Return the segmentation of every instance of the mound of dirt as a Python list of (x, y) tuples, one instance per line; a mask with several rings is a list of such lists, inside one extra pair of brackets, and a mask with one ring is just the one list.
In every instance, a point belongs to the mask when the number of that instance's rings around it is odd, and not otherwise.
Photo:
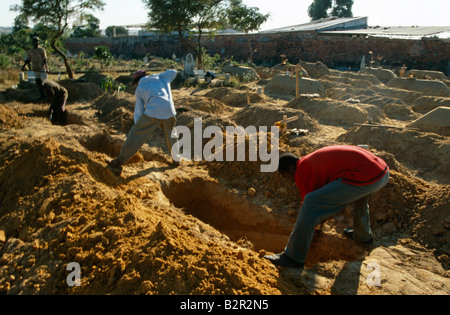
[[(206, 224), (176, 208), (169, 202), (169, 198), (179, 205), (183, 205), (180, 198), (188, 192), (184, 188), (175, 196), (165, 196), (159, 183), (143, 178), (135, 178), (126, 183), (110, 174), (97, 160), (98, 156), (50, 139), (44, 139), (28, 143), (6, 143), (7, 151), (20, 150), (23, 154), (0, 172), (1, 197), (0, 212), (0, 224), (5, 230), (7, 239), (2, 250), (0, 289), (9, 294), (102, 294), (107, 292), (114, 294), (277, 294), (283, 292), (307, 293), (304, 288), (279, 279), (276, 271), (267, 261), (260, 259), (257, 253), (239, 245)], [(81, 286), (69, 287), (66, 282), (66, 265), (73, 261), (80, 263), (82, 277)], [(174, 189), (180, 175), (178, 171), (166, 178)], [(219, 201), (227, 191), (210, 195)], [(27, 178), (27, 184), (20, 182), (25, 173)], [(15, 206), (15, 212), (7, 211), (11, 206)], [(29, 197), (25, 200), (21, 198), (24, 193)], [(4, 189), (8, 186), (15, 190)]]
[(426, 96), (424, 96), (417, 99), (412, 103), (411, 108), (413, 110), (419, 113), (425, 114), (440, 106), (446, 107), (450, 107), (450, 98), (438, 97)]
[(231, 65), (227, 65), (222, 68), (223, 73), (228, 73), (233, 76), (237, 76), (241, 81), (256, 81), (260, 80), (260, 78), (258, 74), (253, 68), (240, 66)]
[(326, 80), (343, 83), (350, 84), (357, 88), (364, 88), (368, 87), (372, 85), (380, 85), (381, 81), (374, 75), (369, 73), (361, 72), (353, 72), (347, 71), (343, 72), (334, 70), (331, 70), (329, 75), (322, 76), (319, 81)]
[[(379, 85), (374, 85), (367, 90), (369, 90), (367, 93), (378, 95), (382, 95), (388, 97), (397, 98), (401, 100), (404, 104), (408, 106), (418, 98), (422, 97), (423, 96), (422, 92), (412, 91), (399, 88), (392, 88), (387, 86)], [(361, 93), (365, 94), (364, 92)]]
[(450, 96), (450, 90), (444, 82), (438, 81), (426, 80), (412, 79), (394, 78), (387, 83), (386, 84), (387, 86), (402, 89), (408, 90), (415, 91), (422, 93), (425, 95), (434, 96)]
[(208, 97), (194, 97), (190, 96), (188, 97), (178, 98), (176, 102), (179, 107), (187, 108), (198, 111), (202, 111), (211, 114), (222, 115), (226, 115), (232, 113), (233, 111), (231, 108), (220, 101), (214, 98)]
[(409, 77), (410, 75), (414, 74), (415, 78), (419, 79), (438, 80), (443, 81), (447, 80), (447, 76), (442, 72), (438, 71), (422, 70), (410, 69), (412, 70), (408, 70), (405, 74), (405, 77)]
[(237, 124), (233, 120), (228, 117), (230, 116), (220, 116), (212, 114), (208, 114), (202, 111), (191, 110), (191, 111), (181, 113), (177, 117), (177, 125), (186, 126), (193, 132), (194, 119), (201, 119), (203, 128), (210, 126), (217, 126), (223, 130), (225, 130), (226, 126), (234, 126)]
[(68, 90), (68, 102), (77, 102), (81, 103), (91, 101), (105, 94), (105, 91), (100, 88), (100, 86), (95, 83), (89, 82), (84, 82), (69, 80), (64, 80), (57, 82)]
[(133, 73), (129, 74), (131, 75), (122, 75), (116, 78), (115, 77), (115, 82), (116, 81), (123, 84), (127, 86), (131, 84), (133, 81)]
[(137, 85), (133, 85), (132, 82), (133, 81), (132, 77), (132, 73), (129, 75), (122, 75), (116, 78), (115, 77), (115, 81), (125, 86), (125, 92), (126, 92), (133, 95), (135, 94), (135, 91), (137, 87)]
[[(62, 86), (67, 89), (68, 93), (68, 103), (83, 102), (87, 102), (92, 101), (106, 93), (101, 89), (100, 84), (93, 83), (89, 81), (75, 80), (62, 80), (57, 82)], [(36, 86), (33, 84), (30, 86), (25, 88), (13, 89), (8, 89), (4, 92), (3, 92), (6, 99), (24, 103), (34, 103), (38, 102), (39, 96), (39, 92)]]
[(288, 128), (293, 128), (313, 130), (317, 129), (317, 123), (301, 110), (270, 105), (255, 104), (253, 105), (248, 105), (230, 117), (239, 125), (244, 127), (251, 126), (267, 126), (268, 130), (273, 126), (275, 122), (282, 120), (285, 114), (287, 117), (298, 116), (298, 120), (289, 123)]
[(235, 89), (228, 87), (220, 87), (218, 88), (212, 89), (204, 94), (206, 95), (204, 96), (214, 98), (224, 103), (226, 103), (225, 100), (227, 97), (235, 92)]
[(102, 81), (108, 77), (109, 76), (99, 73), (93, 72), (89, 72), (78, 78), (78, 81), (83, 82), (88, 82), (93, 83), (100, 87), (101, 87), (102, 83)]
[(354, 127), (344, 134), (338, 137), (337, 140), (356, 145), (361, 144), (366, 144), (379, 151), (394, 152), (398, 161), (404, 164), (407, 168), (417, 171), (421, 177), (430, 180), (436, 180), (444, 184), (450, 184), (450, 143), (443, 137), (433, 134), (424, 134), (418, 131), (379, 127)]
[(300, 65), (307, 71), (308, 75), (312, 78), (317, 79), (325, 75), (329, 75), (330, 71), (326, 65), (321, 62), (320, 61), (315, 63), (300, 61)]
[(16, 128), (21, 128), (24, 126), (23, 121), (23, 119), (13, 110), (5, 106), (0, 104), (0, 129), (5, 130), (3, 129)]
[(409, 127), (414, 128), (418, 128), (423, 131), (435, 132), (436, 133), (447, 136), (450, 136), (450, 107), (438, 107), (419, 118), (407, 125)]
[(256, 70), (260, 76), (260, 77), (265, 79), (269, 79), (273, 77), (278, 74), (286, 74), (286, 70), (292, 72), (293, 70), (297, 71), (302, 74), (300, 75), (303, 77), (310, 77), (306, 69), (299, 64), (295, 65), (288, 63), (279, 63), (270, 68), (262, 67), (257, 67)]
[(379, 68), (373, 68), (367, 67), (361, 70), (362, 74), (363, 73), (374, 75), (383, 83), (385, 84), (391, 80), (391, 79), (396, 77), (395, 73), (392, 70)]
[(411, 108), (410, 107), (403, 104), (393, 103), (391, 103), (386, 105), (383, 109), (387, 117), (393, 119), (404, 121), (409, 121), (413, 119), (419, 118), (419, 114), (413, 112)]
[(121, 131), (126, 132), (130, 130), (134, 123), (134, 115), (135, 99), (134, 95), (127, 93), (117, 93), (113, 94), (107, 93), (95, 101), (92, 106), (93, 108), (98, 110), (98, 115), (101, 122), (108, 123), (114, 128)]
[(386, 117), (381, 109), (374, 105), (348, 102), (335, 100), (327, 98), (322, 98), (302, 96), (294, 99), (285, 106), (291, 108), (300, 109), (306, 112), (311, 117), (315, 119), (320, 123), (325, 124), (333, 124), (352, 125), (356, 123), (373, 122), (380, 122), (385, 121)]
[(22, 88), (20, 87), (16, 89), (9, 88), (2, 92), (3, 95), (6, 101), (14, 101), (22, 103), (37, 103), (40, 96), (39, 92), (36, 86), (35, 85), (31, 85), (31, 87), (26, 87)]
[(248, 101), (248, 96), (250, 99), (250, 103), (255, 103), (263, 101), (263, 96), (256, 94), (258, 93), (239, 91), (231, 88), (224, 87), (220, 88), (217, 88), (210, 91), (205, 94), (205, 96), (214, 98), (229, 106), (240, 107), (246, 106)]
[(383, 85), (372, 85), (367, 88), (355, 88), (350, 84), (342, 83), (326, 80), (321, 80), (321, 82), (325, 87), (329, 98), (345, 100), (349, 98), (360, 99), (365, 98), (381, 100), (381, 104), (385, 104), (393, 102), (395, 103), (399, 101), (408, 106), (423, 95), (422, 93), (395, 88), (391, 88)]
[[(264, 89), (264, 92), (268, 95), (287, 95), (291, 96), (296, 94), (296, 79), (289, 76), (280, 74), (272, 78), (267, 84)], [(326, 93), (325, 89), (320, 82), (314, 79), (306, 78), (299, 78), (298, 81), (300, 94), (317, 94), (322, 97), (326, 97)]]
[[(209, 126), (214, 126), (220, 128), (220, 130), (225, 131), (227, 127), (232, 127), (236, 126), (236, 122), (231, 119), (227, 116), (222, 116), (213, 114), (209, 114), (203, 111), (189, 110), (191, 111), (183, 112), (177, 115), (177, 126), (182, 126), (188, 128), (191, 135), (190, 143), (192, 148), (194, 148), (196, 142), (195, 140), (196, 132), (202, 136), (202, 132)], [(164, 133), (162, 129), (157, 129), (155, 132), (155, 137), (151, 139), (151, 144), (154, 145), (157, 143), (161, 143), (161, 147), (163, 147), (166, 151), (166, 145), (164, 140)], [(201, 137), (203, 146), (211, 140), (211, 139), (205, 136), (206, 137)], [(188, 141), (184, 138), (184, 134), (179, 137), (183, 141)], [(190, 158), (194, 158), (192, 149)], [(200, 129), (199, 131), (195, 130), (196, 126)], [(197, 122), (197, 125), (194, 124)]]
[(370, 90), (364, 90), (354, 89), (349, 86), (344, 89), (335, 87), (327, 89), (327, 93), (330, 98), (357, 103), (374, 105), (378, 107), (383, 111), (387, 118), (405, 121), (409, 121), (418, 118), (420, 115), (412, 110), (410, 106), (406, 105), (400, 98), (388, 95), (381, 95)]

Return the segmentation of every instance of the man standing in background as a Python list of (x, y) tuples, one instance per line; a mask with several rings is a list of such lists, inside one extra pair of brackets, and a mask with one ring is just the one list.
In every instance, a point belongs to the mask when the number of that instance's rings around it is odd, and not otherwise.
[(40, 93), (40, 100), (45, 99), (45, 92), (43, 86), (43, 82), (47, 77), (48, 68), (47, 61), (47, 57), (46, 50), (42, 47), (40, 47), (39, 42), (39, 37), (33, 37), (33, 48), (28, 51), (25, 63), (22, 68), (22, 71), (25, 71), (25, 67), (28, 66), (30, 70), (35, 73), (36, 83)]

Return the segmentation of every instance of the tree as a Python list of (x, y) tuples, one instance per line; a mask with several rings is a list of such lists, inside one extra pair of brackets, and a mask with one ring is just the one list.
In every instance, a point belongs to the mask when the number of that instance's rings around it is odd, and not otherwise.
[(146, 7), (150, 10), (148, 27), (157, 29), (162, 33), (169, 34), (167, 33), (177, 32), (180, 38), (182, 45), (188, 48), (194, 48), (186, 39), (185, 33), (189, 31), (189, 27), (193, 18), (195, 8), (192, 0), (176, 0), (172, 1), (160, 0), (145, 0)]
[(197, 13), (194, 17), (194, 24), (197, 30), (197, 48), (198, 64), (199, 68), (203, 68), (203, 51), (201, 45), (201, 38), (204, 31), (208, 31), (213, 35), (217, 29), (223, 27), (226, 23), (226, 17), (225, 13), (226, 11), (225, 4), (223, 0), (199, 0), (199, 5)]
[[(149, 27), (158, 29), (162, 33), (168, 33), (177, 32), (183, 46), (189, 50), (194, 51), (197, 56), (198, 66), (202, 68), (202, 57), (201, 38), (204, 31), (209, 30), (213, 30), (225, 24), (225, 8), (224, 6), (225, 0), (173, 0), (169, 1), (165, 0), (144, 0), (146, 7), (150, 10), (149, 15)], [(197, 41), (197, 45), (192, 44), (188, 37), (191, 33), (191, 29), (196, 29)]]
[(100, 26), (100, 20), (91, 14), (82, 14), (84, 15), (81, 15), (82, 22), (86, 21), (86, 24), (83, 24), (75, 27), (73, 32), (70, 37), (79, 38), (94, 37), (98, 37), (101, 35)]
[[(233, 28), (246, 33), (248, 36), (248, 33), (254, 31), (259, 30), (261, 25), (269, 18), (270, 14), (265, 14), (259, 13), (259, 8), (253, 7), (248, 7), (242, 3), (242, 0), (230, 0), (230, 6), (228, 10), (228, 16), (229, 22)], [(249, 61), (252, 62), (253, 58), (253, 49), (251, 45), (251, 41), (248, 39), (249, 51)]]
[(22, 57), (27, 49), (32, 45), (33, 30), (28, 26), (28, 22), (27, 18), (21, 15), (19, 15), (15, 18), (12, 32), (8, 34), (0, 34), (0, 52), (6, 54), (15, 58), (20, 58), (20, 62), (23, 62)]
[(53, 34), (55, 30), (45, 24), (41, 23), (38, 23), (34, 25), (33, 30), (33, 36), (37, 36), (40, 38), (40, 42), (43, 43), (47, 43), (45, 42), (51, 41), (52, 35)]
[(312, 20), (316, 20), (328, 17), (328, 10), (331, 8), (332, 4), (332, 0), (314, 0), (311, 4), (308, 9), (308, 14), (311, 18)]
[(100, 62), (102, 70), (104, 67), (104, 66), (108, 65), (112, 62), (113, 58), (113, 57), (108, 47), (104, 46), (99, 46), (95, 48), (94, 58), (98, 59)]
[(332, 16), (341, 17), (353, 17), (352, 8), (353, 4), (353, 0), (314, 0), (311, 4), (308, 9), (308, 14), (312, 20), (316, 20)]
[(23, 28), (9, 34), (0, 34), (0, 53), (4, 53), (10, 56), (15, 56), (17, 59), (20, 55), (20, 62), (23, 62), (22, 57), (27, 49), (33, 44), (31, 40), (33, 31), (29, 28)]
[(352, 8), (354, 1), (352, 0), (335, 0), (335, 5), (332, 10), (331, 13), (332, 16), (343, 17), (353, 17)]
[(22, 0), (22, 4), (14, 6), (11, 10), (20, 12), (21, 15), (26, 16), (34, 22), (39, 22), (48, 26), (50, 29), (54, 30), (51, 39), (51, 46), (62, 58), (64, 62), (69, 78), (74, 78), (74, 75), (67, 58), (63, 51), (56, 45), (57, 41), (66, 31), (68, 27), (70, 19), (76, 14), (81, 14), (89, 10), (102, 10), (105, 4), (100, 0)]
[(28, 25), (29, 24), (27, 16), (19, 15), (15, 17), (14, 22), (13, 28), (12, 32), (16, 32), (21, 30), (24, 29), (30, 29)]
[(114, 27), (115, 29), (115, 34), (118, 35), (127, 35), (129, 34), (128, 29), (122, 26), (108, 26), (105, 30), (105, 35), (108, 37), (113, 37), (114, 31)]

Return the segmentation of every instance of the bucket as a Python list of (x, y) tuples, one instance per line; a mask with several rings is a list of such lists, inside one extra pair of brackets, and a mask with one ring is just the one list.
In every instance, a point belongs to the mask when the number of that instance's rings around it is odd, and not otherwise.
[(27, 71), (27, 81), (31, 83), (34, 83), (36, 79), (34, 71)]

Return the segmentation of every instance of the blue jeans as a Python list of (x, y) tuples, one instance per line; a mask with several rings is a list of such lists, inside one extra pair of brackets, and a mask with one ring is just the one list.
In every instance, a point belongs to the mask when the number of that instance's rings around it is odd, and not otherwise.
[(369, 206), (368, 204), (369, 196), (383, 187), (388, 182), (389, 176), (389, 171), (381, 179), (371, 185), (359, 186), (343, 183), (341, 178), (328, 184), (323, 187), (308, 194), (305, 197), (294, 227), (284, 252), (289, 258), (300, 263), (304, 263), (314, 234), (314, 230), (316, 225), (336, 214), (349, 204), (354, 202), (354, 220), (353, 224), (354, 234), (354, 239), (359, 242), (364, 242), (372, 239), (372, 232), (370, 228)]

